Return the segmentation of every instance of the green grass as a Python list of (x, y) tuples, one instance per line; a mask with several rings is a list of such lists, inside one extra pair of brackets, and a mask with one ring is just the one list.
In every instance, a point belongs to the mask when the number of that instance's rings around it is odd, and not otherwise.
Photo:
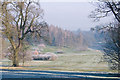
[[(34, 61), (36, 60), (31, 61), (27, 61), (25, 64), (25, 67), (26, 65), (28, 69), (43, 70), (54, 70), (69, 71), (98, 71), (107, 72), (111, 72), (108, 67), (107, 62), (101, 62), (102, 52), (94, 50), (89, 49), (86, 51), (77, 51), (77, 52), (72, 49), (67, 48), (63, 48), (53, 47), (48, 46), (43, 50), (44, 54), (46, 52), (56, 52), (57, 50), (61, 50), (65, 52), (66, 53), (60, 54), (58, 54), (56, 53), (58, 57), (57, 60), (53, 61)], [(9, 60), (9, 63), (4, 61), (4, 64), (10, 65), (11, 64)], [(22, 65), (22, 63), (19, 64)], [(116, 71), (111, 71), (114, 72)]]
[(58, 59), (54, 61), (36, 61), (26, 62), (30, 64), (31, 67), (32, 65), (31, 69), (44, 70), (55, 70), (70, 71), (106, 71), (108, 72), (109, 70), (107, 64), (108, 63), (103, 62), (99, 62), (101, 54), (98, 55), (100, 56), (94, 55), (96, 54), (82, 55), (85, 53), (78, 53), (80, 54), (76, 53), (78, 54), (74, 53), (75, 54), (69, 53), (71, 54), (58, 54)]
[[(50, 52), (56, 53), (54, 52), (60, 51), (64, 51), (62, 52), (67, 53), (74, 52), (72, 48), (59, 47), (51, 46), (46, 46), (46, 48), (41, 49), (43, 50), (38, 49), (43, 53)], [(30, 47), (33, 48), (38, 48), (36, 46), (32, 46), (34, 47)]]
[(90, 52), (90, 50), (82, 51), (77, 51), (73, 48), (61, 47), (50, 46), (46, 46), (46, 48), (44, 48), (42, 52), (44, 53), (47, 52), (51, 52), (55, 53), (57, 51), (63, 51), (65, 53), (78, 53), (85, 52), (83, 53), (87, 52)]

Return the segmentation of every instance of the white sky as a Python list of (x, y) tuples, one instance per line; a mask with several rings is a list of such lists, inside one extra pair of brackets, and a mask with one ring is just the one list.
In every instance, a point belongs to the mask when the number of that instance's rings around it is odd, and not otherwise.
[(91, 27), (94, 27), (99, 24), (104, 24), (110, 20), (107, 18), (103, 19), (99, 22), (93, 22), (93, 19), (88, 18), (89, 15), (92, 10), (94, 10), (95, 6), (94, 6), (88, 2), (41, 2), (41, 6), (43, 10), (44, 8), (44, 20), (47, 21), (48, 24), (50, 25), (50, 24), (60, 27), (64, 29), (70, 30), (74, 31), (72, 30), (76, 30), (80, 28), (82, 30), (87, 31), (85, 30), (90, 30)]

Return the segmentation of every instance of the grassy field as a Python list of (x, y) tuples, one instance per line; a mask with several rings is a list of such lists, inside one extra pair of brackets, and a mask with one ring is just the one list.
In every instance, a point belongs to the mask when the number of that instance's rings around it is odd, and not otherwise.
[(35, 69), (42, 69), (47, 70), (45, 69), (50, 70), (48, 69), (53, 70), (59, 70), (74, 71), (109, 71), (108, 68), (107, 63), (105, 62), (101, 62), (102, 53), (93, 51), (84, 51), (86, 52), (74, 53), (58, 54), (56, 55), (58, 55), (58, 59), (54, 61), (35, 61), (27, 62), (26, 65), (33, 66), (30, 68)]
[[(86, 51), (82, 51), (76, 52), (70, 49), (64, 48), (65, 49), (61, 49), (62, 50), (65, 52), (62, 54), (57, 54), (58, 56), (57, 60), (53, 61), (38, 61), (32, 60), (34, 61), (29, 61), (25, 62), (25, 67), (24, 67), (25, 69), (38, 70), (53, 70), (68, 71), (94, 71), (109, 72), (114, 72), (116, 71), (111, 71), (109, 70), (107, 62), (103, 62), (102, 59), (102, 54), (103, 56), (102, 52), (95, 50), (90, 49)], [(45, 52), (55, 52), (56, 50), (60, 50), (60, 49), (51, 47), (52, 48), (48, 47), (42, 51)], [(2, 60), (4, 66), (5, 65), (10, 66), (11, 65), (11, 61), (10, 60), (8, 61), (7, 59), (3, 59), (5, 60)], [(19, 64), (22, 65), (22, 63)]]

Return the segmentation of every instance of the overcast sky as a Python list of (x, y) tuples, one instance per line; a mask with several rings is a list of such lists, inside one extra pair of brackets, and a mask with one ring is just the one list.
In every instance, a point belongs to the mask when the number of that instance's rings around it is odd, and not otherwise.
[(94, 6), (91, 4), (87, 2), (41, 2), (41, 6), (43, 10), (44, 8), (44, 20), (47, 21), (48, 24), (50, 25), (50, 24), (60, 27), (64, 29), (70, 30), (74, 31), (72, 30), (76, 30), (80, 28), (82, 30), (87, 31), (85, 30), (90, 30), (91, 27), (94, 27), (99, 24), (104, 24), (110, 20), (108, 19), (107, 18), (102, 20), (99, 22), (93, 22), (93, 19), (88, 18), (89, 15), (92, 10), (94, 10), (95, 6)]

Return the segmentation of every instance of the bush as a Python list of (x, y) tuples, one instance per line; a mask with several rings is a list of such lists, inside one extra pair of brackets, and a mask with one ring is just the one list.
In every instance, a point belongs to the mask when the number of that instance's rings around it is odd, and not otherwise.
[(61, 51), (58, 51), (54, 53), (60, 54), (63, 54), (65, 52)]
[(58, 56), (56, 54), (49, 52), (48, 52), (44, 55), (49, 55), (50, 56), (49, 60), (56, 60)]
[(38, 54), (40, 55), (33, 55), (33, 60), (49, 60), (50, 58), (51, 57), (43, 54)]
[(53, 61), (57, 59), (57, 55), (53, 53), (48, 52), (44, 54), (34, 55), (33, 56), (33, 60), (52, 60)]

